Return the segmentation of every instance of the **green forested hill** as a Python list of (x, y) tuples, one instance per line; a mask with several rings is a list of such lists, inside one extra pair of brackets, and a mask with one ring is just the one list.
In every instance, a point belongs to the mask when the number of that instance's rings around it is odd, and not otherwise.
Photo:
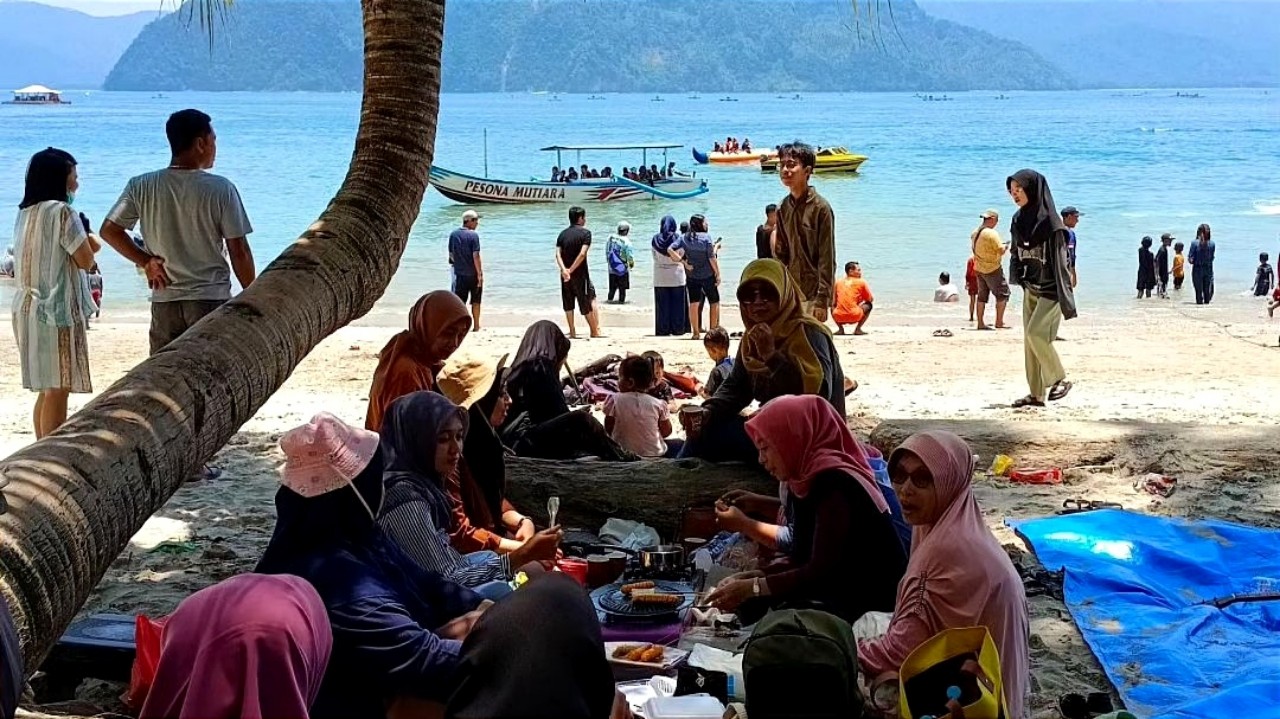
[[(950, 91), (969, 89), (1063, 89), (1073, 83), (1060, 71), (1022, 45), (925, 14), (909, 0), (893, 0), (894, 24), (884, 14), (875, 39), (867, 31), (865, 14), (860, 40), (850, 0), (731, 1), (727, 0), (449, 0), (444, 55), (444, 90), (458, 92), (526, 91), (609, 92), (893, 90)], [(145, 28), (106, 79), (106, 90), (359, 90), (361, 31), (357, 2), (239, 0), (216, 30), (212, 48), (203, 29), (183, 23), (181, 11)]]

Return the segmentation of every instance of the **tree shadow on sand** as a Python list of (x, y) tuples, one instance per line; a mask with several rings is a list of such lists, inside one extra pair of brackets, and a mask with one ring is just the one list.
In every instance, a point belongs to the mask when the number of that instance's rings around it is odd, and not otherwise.
[(278, 468), (284, 460), (276, 445), (280, 435), (257, 432), (239, 432), (212, 462), (224, 471), (221, 479), (189, 483), (176, 493), (134, 537), (127, 548), (114, 561), (81, 611), (81, 615), (101, 613), (163, 615), (171, 612), (182, 599), (204, 587), (240, 573), (252, 571), (273, 532), (275, 520), (274, 496), (278, 486)]

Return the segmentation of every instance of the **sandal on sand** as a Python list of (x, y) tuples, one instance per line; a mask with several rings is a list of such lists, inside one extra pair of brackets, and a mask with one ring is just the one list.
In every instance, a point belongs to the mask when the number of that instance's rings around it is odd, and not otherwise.
[(1061, 509), (1057, 511), (1057, 515), (1064, 515), (1109, 508), (1118, 509), (1123, 509), (1122, 505), (1114, 502), (1079, 499), (1068, 499), (1063, 501)]
[(953, 333), (948, 329), (937, 329), (932, 334), (933, 337), (953, 337)]
[(1011, 403), (1013, 408), (1032, 407), (1044, 407), (1045, 403), (1031, 395), (1026, 396)]
[(975, 330), (982, 331), (995, 331), (994, 327), (987, 325), (977, 326)]
[(846, 379), (844, 392), (845, 396), (849, 396), (858, 389), (860, 385), (859, 385), (858, 381)]
[(1091, 719), (1098, 716), (1112, 713), (1114, 708), (1110, 695), (1104, 692), (1092, 692), (1086, 696), (1076, 693), (1066, 693), (1059, 698), (1058, 705), (1059, 712), (1063, 719)]
[(1048, 396), (1048, 401), (1057, 401), (1065, 398), (1073, 386), (1072, 382), (1066, 380), (1062, 380), (1054, 384), (1050, 389)]

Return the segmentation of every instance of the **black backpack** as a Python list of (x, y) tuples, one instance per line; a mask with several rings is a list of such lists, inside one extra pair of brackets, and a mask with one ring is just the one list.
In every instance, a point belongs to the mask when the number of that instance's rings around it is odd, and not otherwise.
[(851, 625), (835, 615), (812, 609), (784, 609), (771, 612), (758, 622), (745, 648), (743, 666), (747, 713), (750, 719), (850, 719), (862, 716), (864, 703), (857, 682), (857, 653)]

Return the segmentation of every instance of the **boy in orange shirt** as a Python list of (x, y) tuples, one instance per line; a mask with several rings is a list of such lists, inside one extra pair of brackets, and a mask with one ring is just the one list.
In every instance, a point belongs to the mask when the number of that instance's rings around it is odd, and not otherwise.
[(845, 335), (844, 324), (856, 324), (853, 335), (865, 335), (863, 328), (873, 308), (874, 298), (867, 282), (863, 279), (860, 265), (856, 262), (849, 262), (845, 265), (846, 275), (835, 283), (834, 292), (833, 318), (839, 328), (837, 334)]

